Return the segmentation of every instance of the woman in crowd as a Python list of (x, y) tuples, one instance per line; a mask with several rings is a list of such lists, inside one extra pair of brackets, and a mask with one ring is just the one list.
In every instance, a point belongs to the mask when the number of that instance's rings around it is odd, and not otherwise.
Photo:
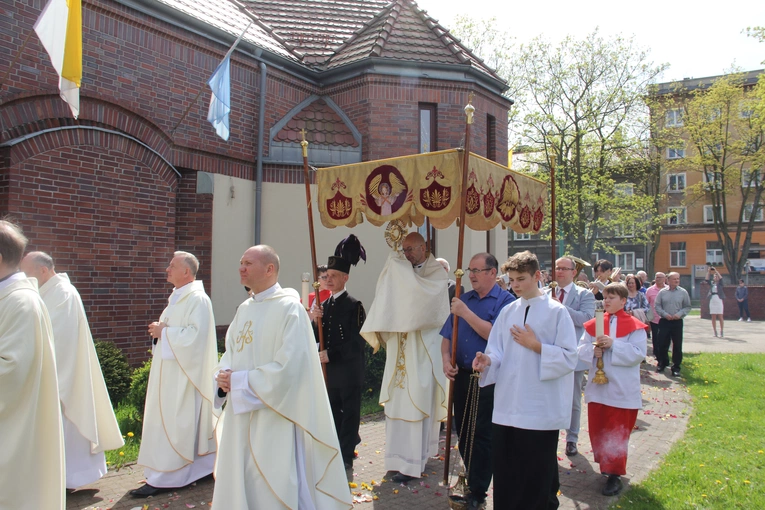
[(624, 309), (628, 314), (633, 316), (642, 322), (648, 324), (647, 316), (649, 305), (645, 294), (640, 291), (642, 284), (639, 278), (634, 275), (628, 275), (625, 282), (628, 290), (628, 294)]

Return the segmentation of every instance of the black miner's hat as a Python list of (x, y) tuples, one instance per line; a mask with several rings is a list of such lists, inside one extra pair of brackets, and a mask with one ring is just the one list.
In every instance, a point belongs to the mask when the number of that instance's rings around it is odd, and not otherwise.
[(355, 235), (351, 234), (347, 238), (341, 241), (336, 248), (335, 255), (328, 258), (327, 269), (333, 269), (344, 273), (349, 274), (352, 265), (356, 266), (360, 258), (366, 262), (366, 254), (364, 249)]

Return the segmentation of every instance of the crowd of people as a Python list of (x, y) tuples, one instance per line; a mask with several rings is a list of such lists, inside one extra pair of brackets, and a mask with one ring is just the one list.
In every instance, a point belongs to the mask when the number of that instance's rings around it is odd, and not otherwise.
[[(352, 508), (349, 486), (359, 434), (366, 345), (386, 351), (380, 394), (386, 429), (385, 467), (393, 481), (405, 484), (422, 476), (427, 460), (438, 454), (439, 426), (446, 420), (450, 384), (459, 451), (467, 469), (467, 508), (482, 508), (493, 479), (495, 509), (557, 508), (559, 487), (557, 449), (559, 430), (566, 430), (566, 456), (577, 456), (583, 395), (588, 409), (588, 429), (595, 459), (606, 478), (602, 494), (619, 494), (626, 469), (629, 436), (641, 405), (639, 365), (645, 360), (649, 335), (660, 373), (669, 365), (674, 376), (681, 374), (683, 319), (690, 310), (690, 300), (677, 273), (656, 273), (653, 285), (642, 271), (621, 280), (619, 269), (602, 259), (595, 264), (593, 282), (580, 284), (578, 259), (564, 255), (554, 262), (555, 285), (545, 285), (538, 258), (528, 251), (515, 254), (501, 265), (491, 253), (473, 254), (465, 271), (471, 289), (457, 288), (447, 261), (432, 257), (421, 234), (411, 233), (386, 257), (369, 310), (347, 290), (351, 268), (367, 256), (359, 240), (351, 234), (318, 270), (320, 285), (306, 304), (295, 290), (279, 286), (280, 257), (266, 244), (248, 248), (241, 257), (238, 275), (249, 296), (238, 308), (225, 336), (225, 352), (219, 361), (212, 304), (197, 274), (200, 263), (192, 253), (175, 251), (165, 272), (172, 288), (166, 309), (146, 328), (152, 354), (138, 464), (145, 469), (146, 483), (130, 493), (139, 499), (171, 491), (214, 473), (216, 482), (211, 506), (218, 509), (292, 508), (309, 509)], [(0, 219), (0, 381), (5, 392), (0, 407), (0, 445), (6, 453), (6, 475), (0, 482), (0, 508), (64, 508), (66, 491), (91, 483), (107, 473), (104, 452), (124, 444), (100, 369), (81, 298), (65, 273), (57, 273), (52, 256), (42, 252), (25, 253), (27, 241), (18, 226)], [(710, 271), (710, 312), (722, 322), (723, 288), (719, 273)], [(748, 313), (746, 288), (741, 281), (735, 293), (742, 317)], [(597, 364), (609, 375), (607, 384), (584, 380)]]

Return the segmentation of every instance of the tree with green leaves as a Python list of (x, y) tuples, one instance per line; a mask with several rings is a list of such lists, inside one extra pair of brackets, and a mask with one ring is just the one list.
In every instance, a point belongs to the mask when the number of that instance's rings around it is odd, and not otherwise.
[(614, 238), (632, 236), (631, 243), (647, 242), (656, 228), (653, 216), (654, 197), (638, 192), (633, 184), (642, 184), (651, 168), (648, 164), (647, 111), (643, 99), (648, 84), (663, 70), (663, 66), (655, 66), (649, 61), (647, 52), (637, 47), (633, 39), (620, 37), (604, 38), (596, 30), (581, 40), (568, 37), (555, 47), (539, 37), (521, 48), (515, 60), (515, 71), (525, 83), (525, 93), (516, 100), (524, 130), (515, 135), (533, 146), (542, 148), (545, 156), (539, 167), (548, 174), (547, 162), (552, 161), (556, 168), (556, 218), (567, 250), (586, 260), (593, 251), (614, 251)]
[(698, 184), (686, 188), (686, 204), (698, 203), (711, 205), (715, 233), (722, 248), (723, 261), (733, 279), (737, 279), (745, 269), (753, 232), (757, 221), (762, 221), (765, 159), (765, 118), (762, 114), (765, 106), (765, 82), (762, 78), (754, 85), (747, 81), (747, 74), (735, 73), (718, 78), (712, 84), (689, 91), (678, 88), (671, 96), (676, 105), (682, 105), (682, 128), (675, 129), (675, 145), (684, 155), (668, 164), (675, 169), (700, 173), (702, 178)]

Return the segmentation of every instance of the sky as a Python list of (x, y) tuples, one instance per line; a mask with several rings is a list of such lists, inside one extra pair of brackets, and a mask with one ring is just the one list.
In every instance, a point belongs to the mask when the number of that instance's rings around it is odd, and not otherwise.
[(650, 50), (649, 59), (656, 64), (665, 63), (671, 65), (657, 81), (662, 82), (719, 75), (729, 72), (734, 65), (745, 71), (765, 69), (765, 44), (743, 34), (747, 26), (765, 26), (765, 0), (729, 0), (724, 2), (705, 0), (646, 0), (639, 2), (626, 2), (595, 0), (568, 1), (548, 0), (541, 2), (511, 2), (504, 0), (415, 0), (421, 8), (447, 28), (451, 28), (456, 17), (462, 13), (478, 19), (496, 17), (499, 26), (504, 26), (517, 43), (525, 43), (540, 35), (555, 43), (567, 35), (581, 39), (598, 27), (604, 36), (621, 35), (625, 37), (634, 36), (638, 46)]

